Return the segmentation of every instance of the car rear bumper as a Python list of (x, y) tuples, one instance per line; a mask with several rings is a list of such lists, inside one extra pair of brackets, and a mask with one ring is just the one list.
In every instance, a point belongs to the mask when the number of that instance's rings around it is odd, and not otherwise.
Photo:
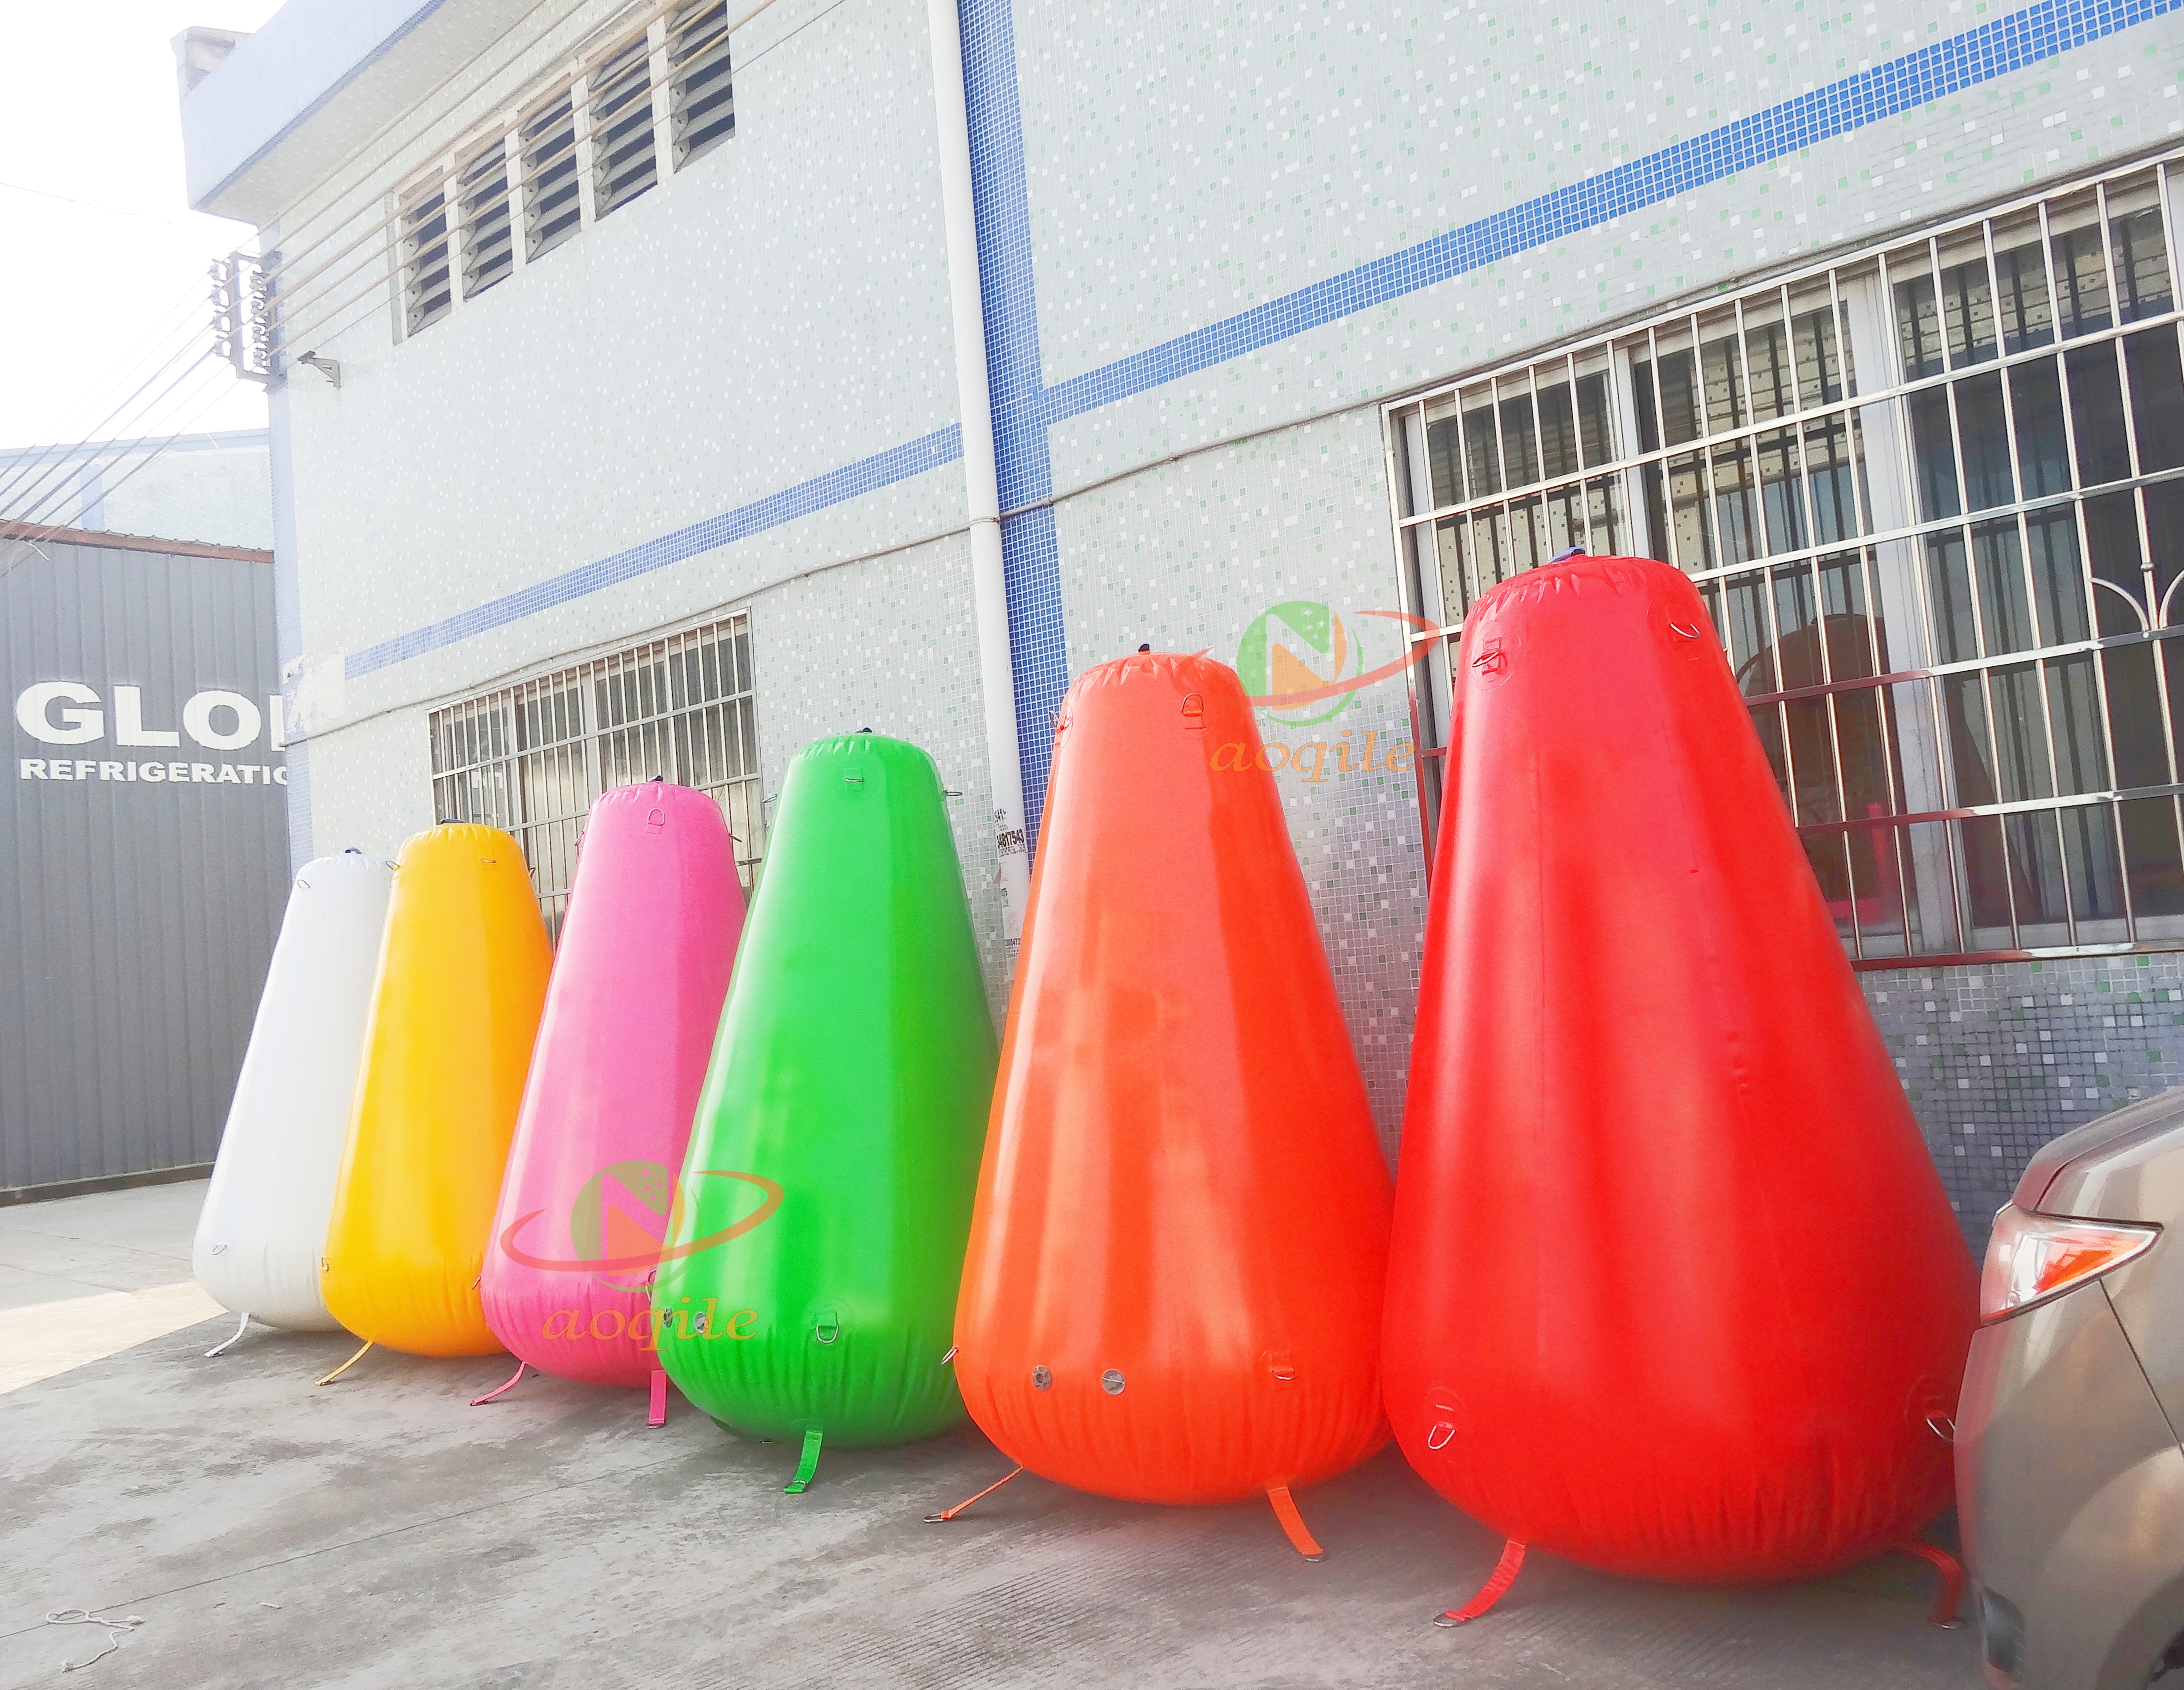
[(2184, 1458), (2103, 1289), (2093, 1283), (1977, 1333), (1972, 1345), (1957, 1423), (1956, 1470), (1966, 1567), (1984, 1593), (1981, 1605), (1988, 1682), (2009, 1690), (2143, 1690), (2151, 1666), (2184, 1619)]

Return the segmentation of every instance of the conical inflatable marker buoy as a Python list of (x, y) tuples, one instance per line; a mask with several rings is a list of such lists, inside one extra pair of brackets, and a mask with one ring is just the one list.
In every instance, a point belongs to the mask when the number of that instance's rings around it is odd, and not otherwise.
[(1289, 1493), (1349, 1468), (1383, 1444), (1378, 1337), (1390, 1186), (1306, 889), (1247, 699), (1234, 671), (1208, 659), (1145, 653), (1093, 668), (1073, 683), (1060, 712), (1053, 773), (957, 1315), (957, 1376), (972, 1418), (1013, 1462), (1075, 1488), (1132, 1500), (1186, 1504), (1265, 1495), (1301, 1553), (1318, 1553)]
[(234, 1336), (207, 1354), (217, 1354), (240, 1338), (249, 1319), (298, 1330), (339, 1330), (320, 1297), (320, 1267), (355, 1096), (393, 879), (390, 865), (353, 851), (307, 862), (292, 890), (193, 1240), (192, 1268), (199, 1285), (242, 1319)]
[(705, 794), (658, 780), (612, 789), (591, 806), (500, 1196), (481, 1289), (486, 1321), (507, 1350), (543, 1372), (576, 1380), (647, 1390), (659, 1369), (650, 1305), (651, 1279), (690, 1196), (677, 1183), (743, 923), (744, 901), (732, 839), (717, 803)]
[(688, 1219), (661, 1263), (655, 1292), (661, 1365), (690, 1401), (738, 1433), (801, 1442), (793, 1493), (811, 1482), (822, 1444), (893, 1443), (929, 1436), (961, 1418), (956, 1385), (944, 1364), (994, 1073), (994, 1040), (943, 789), (931, 758), (915, 745), (861, 733), (814, 743), (792, 762), (777, 804), (764, 883), (744, 933), (682, 1171)]
[(1748, 1583), (1816, 1576), (1873, 1557), (1906, 1539), (1947, 1501), (1951, 1453), (1926, 1420), (1954, 1402), (1975, 1312), (1970, 1261), (1695, 588), (1679, 572), (1649, 560), (1583, 558), (1524, 574), (1485, 594), (1466, 621), (1401, 1156), (1384, 1336), (1387, 1408), (1407, 1458), (1448, 1499), (1510, 1539), (1502, 1571), (1513, 1577), (1526, 1545), (1607, 1571), (1658, 1579)]
[(322, 1290), (328, 1311), (367, 1345), (441, 1357), (493, 1354), (502, 1348), (485, 1321), (478, 1291), (497, 1199), (546, 987), (551, 951), (520, 845), (504, 832), (479, 825), (442, 825), (410, 839), (398, 859), (365, 1051), (324, 1252)]

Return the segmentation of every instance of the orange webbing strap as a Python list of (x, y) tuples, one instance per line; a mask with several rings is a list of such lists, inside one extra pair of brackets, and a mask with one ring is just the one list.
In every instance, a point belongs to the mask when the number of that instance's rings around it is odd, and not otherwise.
[(1948, 1628), (1958, 1623), (1956, 1614), (1963, 1594), (1964, 1581), (1963, 1569), (1954, 1558), (1936, 1546), (1918, 1540), (1910, 1540), (1896, 1546), (1898, 1552), (1916, 1557), (1930, 1564), (1941, 1576), (1941, 1587), (1929, 1617), (1930, 1624)]
[(372, 1341), (366, 1341), (362, 1346), (347, 1362), (315, 1381), (318, 1386), (328, 1386), (357, 1364), (373, 1346)]
[(1510, 1538), (1505, 1543), (1499, 1561), (1486, 1582), (1471, 1599), (1461, 1608), (1446, 1611), (1435, 1619), (1435, 1626), (1453, 1626), (1468, 1623), (1487, 1614), (1507, 1592), (1521, 1570), (1526, 1553), (1526, 1545)]
[(476, 1398), (470, 1399), (469, 1406), (479, 1406), (494, 1400), (511, 1390), (524, 1378), (528, 1364), (520, 1361), (514, 1375), (501, 1386)]
[(1305, 1524), (1287, 1485), (1271, 1486), (1266, 1493), (1278, 1519), (1290, 1543), (1305, 1559), (1316, 1562), (1324, 1559), (1324, 1553)]
[(937, 1523), (951, 1521), (972, 1505), (994, 1492), (1025, 1470), (1021, 1464), (1002, 1478), (956, 1506), (943, 1512), (926, 1516), (928, 1522)]

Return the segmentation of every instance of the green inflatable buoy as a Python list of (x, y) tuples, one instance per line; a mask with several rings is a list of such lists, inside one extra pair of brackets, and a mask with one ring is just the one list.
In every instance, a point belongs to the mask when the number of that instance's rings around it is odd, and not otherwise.
[(737, 1434), (802, 1442), (794, 1492), (811, 1480), (822, 1437), (849, 1445), (897, 1443), (935, 1434), (964, 1414), (947, 1355), (998, 1056), (958, 862), (936, 766), (917, 746), (866, 733), (812, 743), (792, 763), (781, 793), (761, 888), (746, 923), (682, 1169), (686, 1213), (657, 1272), (654, 1296), (660, 1364), (692, 1403)]

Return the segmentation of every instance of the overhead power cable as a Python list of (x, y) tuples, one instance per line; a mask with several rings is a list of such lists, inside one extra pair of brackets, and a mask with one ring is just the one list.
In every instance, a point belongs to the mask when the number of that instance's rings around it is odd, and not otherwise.
[[(22, 486), (25, 479), (47, 468), (55, 454), (64, 455), (86, 441), (101, 435), (100, 416), (111, 415), (126, 400), (125, 386), (143, 386), (148, 350), (167, 349), (150, 366), (155, 376), (204, 325), (208, 298), (201, 284), (154, 318), (153, 324), (86, 389), (87, 397), (67, 415), (63, 431), (47, 443), (31, 445), (0, 477), (0, 507), (3, 507)], [(180, 349), (174, 345), (179, 336), (183, 341)]]
[(150, 449), (142, 452), (124, 474), (102, 488), (102, 499), (109, 498), (176, 444), (200, 432), (197, 425), (229, 389), (215, 371), (214, 382), (207, 388), (199, 388), (203, 399), (184, 419), (180, 427), (150, 443)]
[[(80, 466), (77, 477), (47, 484), (58, 471), (58, 466), (18, 499), (16, 504), (4, 513), (7, 520), (25, 523), (35, 522), (78, 488), (85, 475), (158, 436), (150, 432), (106, 449)], [(155, 414), (155, 407), (207, 364), (219, 361), (210, 347), (203, 348), (134, 413), (128, 426), (141, 427), (145, 418)]]

